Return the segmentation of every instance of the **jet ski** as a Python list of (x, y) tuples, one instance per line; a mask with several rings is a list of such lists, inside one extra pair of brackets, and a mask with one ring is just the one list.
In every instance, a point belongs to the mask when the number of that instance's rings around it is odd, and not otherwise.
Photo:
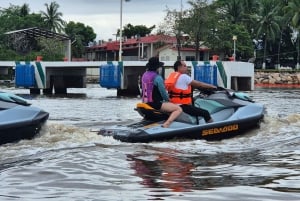
[(12, 94), (13, 93), (0, 92), (0, 145), (2, 144), (16, 142), (23, 139), (31, 139), (37, 134), (38, 134), (43, 124), (45, 123), (49, 116), (49, 113), (43, 110), (36, 107), (31, 106), (31, 104), (25, 99), (19, 96)]
[(158, 141), (183, 138), (189, 139), (221, 140), (239, 135), (249, 130), (259, 126), (264, 117), (265, 109), (263, 105), (256, 103), (245, 93), (222, 88), (219, 87), (217, 90), (209, 91), (201, 91), (201, 93), (193, 97), (194, 102), (193, 104), (197, 107), (208, 110), (213, 120), (213, 123), (206, 123), (202, 117), (196, 117), (183, 113), (167, 128), (163, 128), (162, 125), (169, 115), (154, 109), (145, 103), (138, 103), (135, 109), (143, 118), (143, 120), (138, 122), (127, 125), (117, 125), (112, 127), (99, 130), (99, 134), (113, 136), (113, 138), (124, 142), (145, 142)]

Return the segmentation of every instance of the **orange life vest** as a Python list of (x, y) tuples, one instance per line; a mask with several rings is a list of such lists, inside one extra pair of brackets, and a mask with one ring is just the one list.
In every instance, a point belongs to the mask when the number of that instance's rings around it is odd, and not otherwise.
[(192, 89), (190, 85), (188, 87), (186, 90), (175, 88), (175, 85), (177, 81), (181, 74), (182, 73), (176, 72), (172, 72), (169, 76), (165, 81), (165, 86), (169, 94), (170, 102), (177, 104), (192, 104)]

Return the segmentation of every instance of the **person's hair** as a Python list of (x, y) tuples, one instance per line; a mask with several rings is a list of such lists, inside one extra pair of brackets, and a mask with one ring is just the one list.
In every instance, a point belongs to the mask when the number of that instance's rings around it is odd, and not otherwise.
[(157, 57), (152, 57), (148, 60), (148, 64), (147, 62), (146, 67), (147, 67), (149, 71), (156, 71), (159, 67), (163, 67), (164, 63), (159, 61), (159, 58)]
[(179, 60), (175, 62), (173, 68), (174, 66), (174, 71), (178, 71), (178, 67), (182, 65), (181, 61)]

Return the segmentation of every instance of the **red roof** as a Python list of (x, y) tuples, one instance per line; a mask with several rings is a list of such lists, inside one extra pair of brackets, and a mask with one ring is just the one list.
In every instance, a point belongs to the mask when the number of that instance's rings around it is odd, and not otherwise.
[(103, 47), (107, 49), (108, 50), (119, 50), (119, 43), (115, 41), (114, 42), (106, 43), (102, 45), (99, 46), (102, 47)]
[[(152, 35), (148, 36), (142, 37), (140, 39), (136, 38), (134, 38), (126, 39), (123, 43), (122, 42), (123, 46), (137, 45), (140, 43), (147, 43), (149, 44), (159, 42), (164, 42), (170, 44), (176, 43), (176, 38), (171, 36), (163, 35)], [(115, 50), (119, 50), (119, 41), (114, 41), (110, 42), (106, 42), (100, 45), (97, 45), (93, 46), (87, 48), (89, 49), (101, 49), (114, 51)]]

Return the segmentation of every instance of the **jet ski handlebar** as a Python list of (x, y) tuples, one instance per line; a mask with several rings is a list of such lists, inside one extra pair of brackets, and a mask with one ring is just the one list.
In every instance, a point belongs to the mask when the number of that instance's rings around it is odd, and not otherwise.
[(228, 89), (223, 87), (217, 86), (217, 88), (216, 89), (200, 88), (196, 88), (198, 89), (200, 93), (199, 95), (203, 97), (211, 95), (217, 93), (223, 93), (227, 94), (227, 96), (231, 98), (235, 98), (246, 101), (250, 102), (254, 102), (254, 101), (248, 94), (241, 92), (230, 89)]

